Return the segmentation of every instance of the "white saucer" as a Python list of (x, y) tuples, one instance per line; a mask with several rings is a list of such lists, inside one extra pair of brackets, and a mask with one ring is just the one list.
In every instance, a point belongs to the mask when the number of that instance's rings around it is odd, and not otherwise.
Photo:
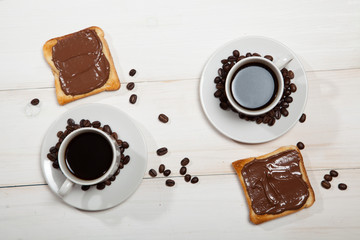
[[(216, 129), (226, 136), (234, 140), (245, 143), (260, 143), (269, 141), (277, 138), (284, 134), (296, 124), (304, 110), (306, 104), (308, 87), (305, 72), (300, 62), (296, 56), (291, 50), (281, 43), (271, 39), (263, 37), (250, 36), (237, 39), (226, 44), (216, 51), (211, 57), (207, 63), (203, 71), (200, 82), (200, 98), (203, 109), (208, 119)], [(221, 60), (230, 56), (235, 49), (239, 50), (240, 54), (244, 55), (248, 52), (261, 54), (262, 56), (267, 55), (271, 55), (276, 59), (291, 54), (295, 58), (285, 67), (294, 72), (295, 78), (291, 81), (297, 85), (297, 91), (291, 94), (293, 101), (288, 109), (289, 115), (276, 121), (275, 125), (271, 127), (265, 124), (258, 124), (240, 119), (237, 114), (230, 110), (226, 111), (222, 110), (219, 106), (220, 100), (214, 97), (215, 88), (214, 79), (217, 75), (217, 71), (222, 65)]]
[(147, 164), (147, 148), (143, 136), (132, 119), (126, 114), (117, 108), (103, 104), (85, 104), (71, 109), (62, 115), (51, 125), (46, 134), (42, 144), (41, 155), (41, 166), (46, 181), (51, 190), (60, 197), (57, 193), (65, 178), (59, 169), (53, 169), (51, 161), (46, 158), (50, 148), (56, 144), (58, 139), (56, 135), (59, 130), (64, 131), (67, 124), (67, 119), (72, 117), (78, 124), (81, 119), (88, 119), (91, 121), (99, 120), (102, 125), (108, 124), (112, 130), (118, 133), (119, 139), (129, 142), (129, 148), (125, 150), (125, 154), (130, 156), (130, 161), (122, 170), (110, 186), (106, 186), (104, 190), (99, 190), (92, 186), (88, 191), (82, 191), (80, 185), (75, 185), (66, 196), (62, 198), (63, 201), (72, 206), (79, 209), (92, 211), (108, 209), (119, 204), (128, 198), (131, 194), (135, 192), (141, 182), (145, 172)]

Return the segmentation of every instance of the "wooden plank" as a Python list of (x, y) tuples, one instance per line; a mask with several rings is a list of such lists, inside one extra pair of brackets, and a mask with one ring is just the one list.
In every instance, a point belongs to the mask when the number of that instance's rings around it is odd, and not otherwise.
[[(5, 91), (0, 91), (0, 131), (3, 135), (0, 139), (0, 186), (40, 183), (44, 183), (39, 165), (39, 155), (42, 140), (47, 129), (54, 120), (68, 109), (86, 103), (98, 102), (112, 105), (126, 112), (136, 120), (144, 134), (148, 145), (149, 157), (148, 168), (157, 168), (160, 163), (164, 163), (178, 175), (180, 159), (188, 157), (192, 160), (188, 170), (195, 174), (217, 174), (232, 173), (231, 162), (241, 158), (261, 155), (274, 150), (281, 146), (295, 144), (299, 141), (305, 142), (306, 147), (303, 151), (306, 166), (310, 169), (349, 168), (359, 168), (359, 142), (360, 128), (357, 122), (360, 117), (360, 112), (357, 106), (360, 70), (353, 70), (312, 72), (308, 74), (309, 86), (309, 97), (306, 109), (307, 121), (303, 124), (298, 124), (285, 135), (268, 143), (251, 145), (237, 143), (225, 137), (212, 127), (205, 116), (199, 102), (198, 87), (198, 80), (188, 80), (164, 82), (137, 83), (134, 90), (130, 92), (123, 86), (119, 91), (103, 93), (62, 106), (57, 105), (54, 89), (44, 89)], [(25, 106), (33, 97), (38, 97), (42, 103), (40, 114), (34, 117), (27, 117), (24, 110)], [(165, 146), (169, 148), (169, 154), (158, 158), (155, 151), (159, 148)], [(169, 123), (165, 124), (159, 122), (157, 118), (160, 113), (164, 113), (170, 117)], [(138, 100), (135, 105), (129, 104), (128, 100), (131, 93), (137, 93)]]
[[(356, 170), (345, 170), (339, 171), (339, 176), (331, 182), (335, 185), (328, 191), (320, 187), (320, 182), (327, 171), (309, 171), (309, 177), (316, 195), (316, 202), (311, 208), (303, 210), (295, 214), (256, 226), (250, 223), (248, 219), (248, 208), (239, 182), (235, 174), (212, 176), (201, 176), (199, 183), (195, 185), (185, 182), (180, 178), (175, 178), (176, 184), (173, 188), (165, 187), (163, 178), (147, 179), (143, 181), (139, 189), (124, 203), (109, 210), (98, 212), (88, 212), (80, 211), (66, 205), (51, 193), (47, 186), (0, 188), (0, 231), (3, 239), (63, 239), (67, 238), (106, 239), (235, 239), (243, 238), (254, 239), (279, 239), (279, 235), (285, 239), (357, 239), (360, 232), (360, 208), (358, 202), (360, 195), (360, 169)], [(348, 190), (340, 191), (336, 186), (340, 182), (348, 183)]]
[[(178, 2), (175, 7), (170, 3), (159, 1), (138, 1), (134, 2), (108, 1), (104, 5), (93, 1), (87, 2), (64, 0), (62, 5), (44, 1), (30, 3), (26, 1), (0, 1), (0, 31), (4, 33), (0, 39), (1, 69), (2, 75), (0, 89), (12, 89), (50, 87), (54, 85), (51, 72), (42, 55), (42, 46), (48, 39), (73, 32), (92, 25), (98, 25), (104, 29), (114, 58), (115, 64), (121, 78), (125, 81), (129, 81), (128, 71), (132, 68), (139, 70), (135, 81), (161, 81), (199, 78), (204, 65), (214, 51), (227, 42), (239, 37), (251, 35), (265, 36), (279, 40), (290, 48), (299, 56), (307, 71), (356, 68), (360, 68), (360, 29), (356, 23), (360, 22), (360, 4), (356, 1), (339, 2), (335, 0), (327, 1), (305, 1), (290, 3), (281, 0), (252, 2), (232, 1), (225, 3), (221, 1), (193, 1), (189, 0)], [(66, 12), (66, 17), (62, 14)]]

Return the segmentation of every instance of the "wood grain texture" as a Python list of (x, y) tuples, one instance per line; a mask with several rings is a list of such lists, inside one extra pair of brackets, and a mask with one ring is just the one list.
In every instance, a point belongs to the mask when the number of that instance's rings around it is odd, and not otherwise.
[[(96, 1), (77, 1), (63, 0), (60, 5), (50, 1), (2, 0), (0, 6), (0, 73), (0, 239), (222, 239), (280, 239), (357, 239), (360, 233), (359, 213), (360, 189), (360, 124), (359, 91), (360, 85), (360, 1), (352, 0), (341, 1), (331, 0), (290, 2), (282, 0), (236, 1), (231, 0), (169, 1), (106, 1), (105, 5)], [(42, 139), (51, 123), (70, 108), (93, 102), (109, 104), (126, 112), (135, 119), (144, 134), (148, 149), (148, 168), (156, 168), (162, 163), (172, 170), (176, 184), (174, 188), (164, 187), (164, 178), (152, 179), (146, 174), (140, 187), (130, 199), (113, 209), (91, 213), (74, 209), (66, 205), (52, 193), (45, 182), (40, 169), (40, 151)], [(199, 97), (199, 80), (204, 66), (213, 52), (227, 42), (237, 38), (250, 35), (264, 36), (278, 40), (294, 51), (304, 66), (308, 78), (309, 94), (305, 112), (308, 118), (304, 124), (298, 124), (282, 137), (268, 143), (251, 145), (237, 143), (223, 136), (210, 124), (202, 110)], [(240, 184), (231, 166), (231, 162), (243, 158), (265, 154), (285, 145), (296, 144), (300, 140), (307, 146), (301, 152), (317, 199), (314, 205), (295, 214), (256, 227), (248, 221), (248, 211)], [(42, 55), (42, 46), (49, 39), (76, 31), (94, 25), (103, 28), (123, 88), (114, 92), (105, 92), (61, 106), (57, 104), (52, 73)], [(191, 158), (187, 171), (200, 177), (200, 182), (195, 185), (185, 183), (179, 175), (180, 161), (185, 157)], [(333, 186), (329, 191), (320, 187), (321, 178), (331, 169), (337, 169), (340, 176), (332, 181)], [(25, 108), (33, 98), (40, 98), (40, 113), (32, 117), (25, 115)], [(170, 152), (160, 158), (155, 151), (164, 145)], [(162, 112), (170, 118), (167, 124), (160, 123), (157, 117)], [(336, 185), (341, 182), (348, 184), (348, 191), (339, 191)], [(139, 97), (135, 105), (129, 104), (129, 96), (134, 93)], [(132, 80), (136, 87), (130, 92), (124, 86)], [(127, 74), (132, 67), (138, 71), (133, 78)]]

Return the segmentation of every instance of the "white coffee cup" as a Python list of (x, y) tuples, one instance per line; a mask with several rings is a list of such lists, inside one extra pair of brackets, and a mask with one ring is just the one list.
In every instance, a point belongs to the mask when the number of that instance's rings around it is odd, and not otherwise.
[[(282, 74), (280, 70), (288, 64), (294, 57), (288, 56), (284, 57), (275, 62), (273, 62), (265, 58), (261, 57), (254, 56), (252, 57), (244, 58), (235, 64), (230, 70), (227, 76), (225, 85), (225, 89), (226, 95), (231, 105), (234, 109), (240, 113), (250, 116), (255, 116), (263, 114), (273, 109), (279, 102), (281, 100), (284, 88), (284, 80)], [(257, 108), (248, 108), (241, 105), (239, 100), (239, 93), (236, 93), (235, 85), (233, 82), (235, 75), (239, 74), (245, 67), (250, 65), (255, 65), (264, 66), (265, 72), (269, 72), (273, 77), (274, 81), (274, 86), (269, 85), (274, 92), (268, 92), (263, 95), (256, 95), (255, 93), (258, 88), (256, 85), (250, 85), (249, 89), (244, 88), (246, 92), (240, 97), (244, 97), (244, 98), (248, 97), (250, 102), (255, 100), (255, 103), (258, 97), (262, 97), (269, 100), (264, 105)], [(251, 82), (250, 80), (244, 79), (244, 84), (247, 80), (247, 82)], [(253, 76), (251, 72), (246, 76)], [(237, 78), (238, 82), (243, 79), (238, 80)], [(237, 95), (237, 101), (235, 98)]]
[[(61, 172), (65, 175), (66, 179), (58, 191), (58, 195), (62, 196), (66, 195), (72, 188), (74, 184), (85, 185), (94, 185), (99, 183), (105, 181), (114, 175), (119, 166), (121, 154), (117, 144), (115, 140), (111, 136), (104, 132), (96, 128), (86, 127), (87, 128), (82, 128), (75, 130), (68, 135), (63, 141), (60, 146), (58, 154), (58, 160)], [(110, 166), (106, 172), (101, 176), (95, 179), (89, 180), (82, 179), (76, 176), (71, 172), (67, 166), (66, 161), (66, 150), (70, 142), (76, 137), (80, 135), (86, 133), (90, 133), (88, 132), (98, 134), (102, 137), (107, 140), (111, 148), (112, 154), (112, 161)]]

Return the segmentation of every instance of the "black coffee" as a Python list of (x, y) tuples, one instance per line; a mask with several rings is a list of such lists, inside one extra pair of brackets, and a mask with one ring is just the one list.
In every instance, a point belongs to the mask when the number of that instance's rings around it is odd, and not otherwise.
[(75, 137), (71, 140), (66, 149), (65, 155), (66, 165), (70, 172), (80, 179), (89, 180), (97, 179), (98, 178), (105, 174), (112, 164), (113, 154), (111, 146), (107, 139), (97, 133), (87, 132), (88, 133), (83, 133)]
[(261, 109), (267, 106), (275, 99), (278, 86), (275, 73), (271, 69), (265, 65), (258, 63), (248, 63), (243, 66), (236, 71), (231, 81), (232, 95), (235, 101), (241, 106), (246, 109), (252, 110), (256, 110)]

